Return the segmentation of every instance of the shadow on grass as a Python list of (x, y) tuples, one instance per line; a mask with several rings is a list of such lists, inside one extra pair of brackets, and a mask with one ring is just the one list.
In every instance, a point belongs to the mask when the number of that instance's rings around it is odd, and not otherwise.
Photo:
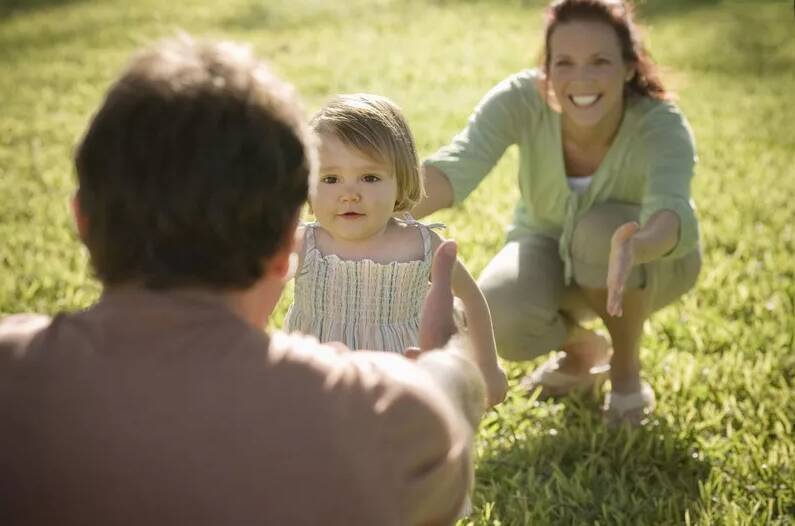
[(220, 22), (224, 27), (235, 30), (250, 31), (254, 31), (279, 27), (285, 27), (286, 21), (283, 12), (265, 3), (252, 3), (243, 8), (239, 12), (225, 18)]
[(719, 6), (725, 0), (635, 0), (635, 12), (637, 17), (641, 20), (664, 17), (672, 17), (685, 15), (694, 10)]
[(85, 0), (3, 0), (0, 3), (0, 19), (4, 19), (8, 17), (38, 10), (45, 8), (65, 6), (83, 2)]
[[(725, 0), (634, 0), (635, 11), (640, 17), (682, 15), (694, 9), (720, 5)], [(435, 4), (443, 6), (461, 4), (473, 5), (478, 4), (492, 4), (501, 6), (510, 5), (529, 8), (542, 9), (550, 4), (550, 0), (430, 0)]]
[(250, 3), (233, 14), (221, 20), (220, 25), (226, 29), (237, 31), (260, 31), (268, 29), (275, 30), (305, 29), (309, 27), (318, 26), (331, 21), (338, 21), (343, 15), (363, 16), (369, 8), (363, 8), (358, 4), (351, 5), (332, 3), (319, 3), (309, 8), (305, 7), (301, 9), (284, 3), (272, 3), (255, 1)]
[(685, 523), (685, 513), (695, 523), (699, 513), (699, 483), (705, 481), (712, 468), (697, 449), (697, 441), (688, 431), (670, 427), (659, 418), (653, 418), (645, 427), (609, 429), (602, 424), (596, 403), (592, 398), (573, 397), (560, 403), (541, 403), (537, 408), (558, 407), (558, 417), (536, 419), (530, 425), (531, 433), (527, 433), (528, 423), (496, 417), (491, 425), (501, 426), (499, 446), (486, 452), (478, 459), (476, 505), (479, 498), (496, 501), (491, 515), (505, 524), (617, 524), (648, 525)]

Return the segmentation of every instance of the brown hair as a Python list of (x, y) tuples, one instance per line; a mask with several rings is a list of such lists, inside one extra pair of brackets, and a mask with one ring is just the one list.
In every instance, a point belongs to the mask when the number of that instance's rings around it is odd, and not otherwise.
[(634, 21), (632, 4), (627, 0), (556, 0), (549, 5), (546, 12), (546, 24), (544, 46), (542, 57), (545, 77), (549, 78), (550, 57), (551, 53), (550, 46), (551, 37), (558, 25), (581, 20), (602, 22), (613, 28), (619, 41), (623, 60), (635, 67), (635, 74), (626, 84), (626, 94), (644, 96), (659, 100), (671, 99), (672, 94), (666, 90), (660, 78), (658, 68), (643, 44), (639, 27)]
[(390, 164), (394, 169), (398, 192), (394, 211), (404, 211), (412, 209), (423, 195), (424, 191), (415, 144), (408, 125), (398, 106), (386, 97), (369, 94), (347, 94), (334, 97), (312, 118), (311, 125), (318, 134), (330, 133), (337, 137), (344, 143), (371, 157)]
[(88, 222), (84, 238), (97, 275), (105, 285), (137, 281), (151, 288), (198, 286), (219, 289), (246, 289), (263, 275), (263, 263), (283, 245), (308, 191), (308, 178), (313, 166), (313, 150), (307, 139), (309, 135), (293, 89), (273, 75), (247, 48), (231, 43), (197, 42), (184, 35), (139, 53), (109, 90), (77, 149), (78, 203)]

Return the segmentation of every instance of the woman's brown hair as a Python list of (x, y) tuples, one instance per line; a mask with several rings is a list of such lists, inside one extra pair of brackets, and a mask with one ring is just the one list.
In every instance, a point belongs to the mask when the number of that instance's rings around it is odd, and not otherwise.
[(550, 46), (552, 34), (559, 25), (575, 21), (593, 21), (605, 23), (613, 28), (618, 39), (624, 61), (634, 66), (635, 74), (626, 84), (626, 95), (637, 95), (659, 100), (668, 100), (673, 96), (663, 85), (657, 66), (646, 49), (641, 37), (641, 32), (634, 20), (634, 11), (631, 3), (624, 0), (556, 0), (547, 7), (544, 47), (542, 57), (545, 76), (548, 80), (551, 53)]

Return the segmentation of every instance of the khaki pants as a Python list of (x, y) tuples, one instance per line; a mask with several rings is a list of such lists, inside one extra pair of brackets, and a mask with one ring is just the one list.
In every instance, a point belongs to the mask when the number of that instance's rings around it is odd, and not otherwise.
[[(529, 360), (561, 347), (571, 325), (597, 316), (586, 304), (581, 287), (605, 289), (610, 242), (613, 232), (623, 223), (638, 219), (640, 206), (620, 203), (605, 203), (592, 207), (578, 222), (573, 233), (571, 251), (574, 279), (571, 285), (564, 286), (564, 267), (558, 251), (558, 240), (540, 235), (530, 235), (508, 242), (481, 273), (479, 283), (490, 307), (499, 355), (508, 360)], [(700, 248), (682, 257), (675, 259), (662, 259), (635, 267), (627, 281), (627, 288), (649, 289), (652, 308), (654, 312), (676, 300), (695, 284), (701, 265)]]

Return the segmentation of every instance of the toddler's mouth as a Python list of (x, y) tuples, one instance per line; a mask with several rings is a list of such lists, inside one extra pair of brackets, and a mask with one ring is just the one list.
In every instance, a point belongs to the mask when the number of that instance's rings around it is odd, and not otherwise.
[(341, 217), (351, 219), (359, 218), (364, 216), (365, 215), (360, 213), (354, 212), (343, 212), (345, 213), (337, 214)]

